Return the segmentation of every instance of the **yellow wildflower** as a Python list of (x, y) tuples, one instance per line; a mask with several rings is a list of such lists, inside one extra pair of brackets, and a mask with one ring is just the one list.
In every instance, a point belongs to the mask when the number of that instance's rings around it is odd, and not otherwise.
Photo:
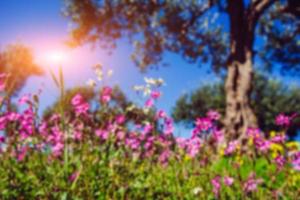
[(270, 134), (271, 137), (275, 137), (277, 135), (276, 131), (271, 131)]
[(291, 142), (287, 142), (286, 144), (287, 148), (291, 151), (295, 151), (299, 150), (300, 145), (299, 142), (293, 141)]

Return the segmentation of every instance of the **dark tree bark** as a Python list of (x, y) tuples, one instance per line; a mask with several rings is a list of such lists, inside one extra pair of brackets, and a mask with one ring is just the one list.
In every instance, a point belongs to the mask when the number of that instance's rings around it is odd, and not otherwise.
[(227, 9), (230, 19), (230, 54), (227, 65), (227, 77), (225, 82), (226, 100), (226, 111), (224, 123), (226, 132), (229, 138), (241, 139), (244, 138), (247, 128), (252, 127), (257, 127), (257, 119), (250, 105), (249, 100), (251, 93), (253, 74), (253, 45), (255, 30), (255, 28), (257, 21), (265, 10), (271, 6), (276, 0), (254, 0), (248, 8), (245, 8), (243, 0), (229, 0)]
[(228, 3), (228, 11), (230, 18), (230, 54), (227, 65), (227, 77), (225, 82), (226, 100), (226, 113), (224, 122), (227, 135), (230, 138), (242, 138), (248, 127), (257, 127), (257, 123), (255, 115), (249, 104), (249, 97), (251, 93), (251, 87), (253, 76), (252, 58), (253, 54), (252, 49), (254, 33), (254, 25), (249, 10), (245, 9), (243, 0), (230, 0)]

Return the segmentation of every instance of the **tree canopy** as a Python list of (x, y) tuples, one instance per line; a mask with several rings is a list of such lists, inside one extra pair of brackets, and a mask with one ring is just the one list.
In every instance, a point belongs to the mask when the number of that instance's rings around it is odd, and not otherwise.
[[(199, 1), (191, 0), (182, 1), (176, 0), (149, 0), (145, 1), (135, 0), (119, 0), (115, 1), (97, 0), (66, 0), (66, 6), (65, 15), (70, 18), (75, 25), (71, 33), (72, 38), (71, 43), (76, 46), (86, 42), (99, 43), (106, 47), (114, 47), (116, 44), (116, 40), (124, 36), (129, 37), (134, 44), (135, 50), (132, 56), (141, 69), (155, 65), (161, 60), (165, 50), (177, 53), (183, 56), (187, 61), (211, 64), (216, 70), (226, 66), (230, 52), (230, 30), (237, 24), (230, 24), (230, 19), (226, 16), (231, 12), (235, 13), (239, 10), (231, 11), (230, 1), (220, 0), (203, 0)], [(281, 63), (284, 70), (299, 70), (300, 52), (299, 36), (300, 30), (300, 7), (299, 2), (290, 0), (238, 0), (231, 2), (236, 2), (235, 7), (243, 6), (241, 12), (245, 12), (247, 18), (253, 18), (258, 25), (246, 24), (246, 26), (255, 26), (255, 41), (254, 49), (257, 56), (271, 67), (274, 62)], [(246, 37), (248, 33), (239, 34), (239, 37)]]
[(25, 84), (27, 80), (30, 76), (38, 75), (42, 75), (43, 71), (41, 67), (35, 63), (33, 54), (30, 48), (22, 44), (16, 44), (18, 43), (9, 45), (0, 52), (0, 73), (5, 73), (8, 75), (8, 79), (6, 82), (6, 86), (5, 91), (12, 95), (16, 95), (22, 88)]

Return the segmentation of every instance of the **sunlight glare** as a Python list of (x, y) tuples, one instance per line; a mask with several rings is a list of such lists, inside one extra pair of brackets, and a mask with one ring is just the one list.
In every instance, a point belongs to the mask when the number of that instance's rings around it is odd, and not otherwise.
[(55, 63), (60, 63), (66, 60), (67, 57), (65, 52), (61, 51), (54, 51), (50, 53), (49, 54), (49, 61), (51, 61)]
[(66, 52), (58, 50), (54, 51), (52, 51), (46, 54), (46, 56), (45, 61), (48, 63), (46, 64), (55, 65), (61, 65), (65, 63), (68, 59), (68, 54)]

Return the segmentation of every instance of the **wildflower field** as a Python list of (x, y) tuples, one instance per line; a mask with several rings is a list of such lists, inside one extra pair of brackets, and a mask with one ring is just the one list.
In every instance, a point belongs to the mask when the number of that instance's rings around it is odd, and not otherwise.
[[(228, 140), (218, 126), (221, 116), (217, 111), (211, 110), (204, 116), (197, 118), (191, 138), (177, 137), (173, 135), (174, 130), (173, 121), (164, 111), (155, 108), (155, 102), (159, 100), (161, 94), (159, 88), (164, 83), (162, 79), (145, 78), (145, 84), (134, 88), (139, 94), (144, 93), (145, 104), (141, 106), (130, 104), (124, 109), (117, 108), (113, 99), (114, 95), (113, 88), (106, 86), (96, 87), (97, 83), (91, 79), (89, 83), (97, 92), (98, 96), (96, 102), (87, 102), (80, 93), (73, 96), (69, 103), (73, 109), (67, 113), (61, 110), (44, 117), (37, 114), (39, 103), (39, 94), (24, 95), (18, 102), (24, 109), (18, 112), (11, 111), (1, 112), (0, 127), (3, 133), (0, 139), (1, 144), (0, 155), (0, 199), (289, 199), (294, 200), (299, 198), (300, 172), (300, 158), (299, 143), (287, 141), (285, 130), (297, 115), (289, 116), (281, 114), (273, 121), (283, 129), (279, 132), (263, 133), (257, 128), (249, 127), (245, 138)], [(133, 118), (135, 108), (139, 110), (149, 117), (145, 119)], [(1, 74), (1, 88), (4, 88), (8, 74)], [(62, 87), (62, 82), (54, 76), (55, 81), (58, 87)], [(103, 75), (99, 67), (96, 71), (98, 77)], [(2, 103), (3, 111), (6, 106)]]
[(0, 48), (0, 200), (195, 200), (300, 200), (300, 0), (0, 0), (0, 23), (1, 27)]

